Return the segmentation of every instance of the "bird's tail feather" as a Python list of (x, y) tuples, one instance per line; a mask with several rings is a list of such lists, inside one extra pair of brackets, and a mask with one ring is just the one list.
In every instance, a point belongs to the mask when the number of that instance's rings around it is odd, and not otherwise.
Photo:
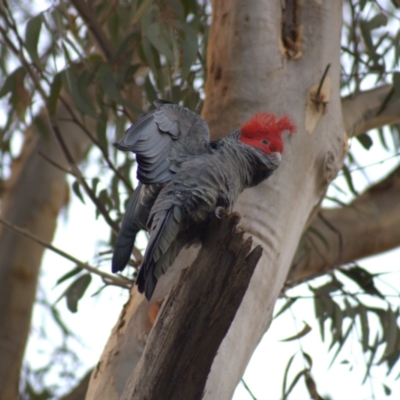
[(155, 229), (151, 233), (150, 238), (136, 282), (139, 292), (145, 292), (146, 298), (150, 301), (159, 277), (162, 275), (173, 262), (182, 247), (177, 239), (180, 228), (180, 224), (182, 220), (182, 210), (177, 206), (172, 206), (169, 210), (164, 210), (153, 218), (157, 221)]
[(124, 228), (126, 229), (121, 230), (117, 240), (112, 260), (112, 272), (115, 273), (124, 269), (128, 263), (132, 252), (136, 236), (140, 228), (133, 224)]
[(141, 187), (139, 186), (134, 192), (129, 200), (124, 218), (122, 222), (119, 234), (116, 242), (116, 246), (113, 254), (112, 263), (112, 272), (115, 273), (124, 269), (130, 258), (137, 233), (142, 228), (133, 222), (135, 220), (134, 216), (134, 212), (138, 202), (139, 202)]

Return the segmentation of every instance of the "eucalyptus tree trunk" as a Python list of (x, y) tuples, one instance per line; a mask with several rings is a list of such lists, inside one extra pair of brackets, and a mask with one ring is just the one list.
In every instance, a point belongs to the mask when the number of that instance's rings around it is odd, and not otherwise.
[[(49, 127), (44, 131), (39, 131), (35, 124), (26, 133), (21, 153), (13, 163), (11, 177), (5, 184), (1, 207), (1, 218), (18, 227), (24, 228), (49, 244), (53, 237), (59, 212), (67, 200), (66, 170), (68, 166), (64, 155), (56, 139), (49, 135), (50, 131)], [(30, 330), (31, 316), (36, 294), (37, 283), (44, 247), (22, 236), (3, 225), (0, 225), (0, 373), (0, 400), (18, 399), (18, 384), (25, 347)], [(88, 149), (90, 143), (88, 138), (76, 124), (62, 120), (70, 116), (64, 106), (60, 106), (57, 111), (60, 131), (72, 156), (76, 162), (81, 161)], [(52, 164), (49, 160), (53, 161), (59, 168)]]
[[(340, 1), (329, 2), (313, 1), (286, 1), (286, 10), (281, 9), (282, 2), (256, 1), (250, 3), (243, 0), (232, 2), (214, 1), (213, 20), (208, 57), (207, 101), (204, 114), (213, 133), (232, 129), (254, 112), (268, 110), (280, 115), (289, 114), (297, 126), (298, 132), (287, 140), (282, 162), (277, 172), (267, 181), (256, 187), (246, 191), (240, 196), (236, 209), (242, 216), (242, 226), (264, 250), (262, 259), (255, 271), (248, 290), (232, 325), (219, 350), (211, 370), (204, 399), (230, 399), (256, 346), (270, 325), (274, 306), (284, 284), (302, 233), (313, 213), (317, 209), (330, 181), (334, 178), (341, 167), (347, 146), (342, 117), (340, 94), (340, 41), (342, 14), (342, 5)], [(329, 64), (329, 72), (322, 78)]]
[[(341, 12), (341, 2), (307, 1), (300, 5), (298, 1), (240, 0), (226, 1), (214, 0), (212, 26), (209, 40), (206, 94), (203, 116), (210, 125), (213, 138), (220, 137), (239, 127), (252, 113), (267, 110), (278, 115), (289, 114), (297, 126), (298, 132), (287, 139), (281, 167), (269, 180), (255, 188), (247, 190), (240, 196), (236, 209), (242, 216), (242, 226), (264, 250), (247, 292), (233, 323), (216, 356), (206, 387), (205, 399), (230, 399), (257, 344), (270, 325), (274, 305), (287, 276), (300, 237), (310, 217), (317, 208), (328, 185), (340, 169), (347, 148), (342, 118), (339, 90)], [(162, 298), (167, 294), (178, 271), (193, 260), (196, 250), (188, 250), (181, 253), (173, 267), (160, 280), (152, 301), (148, 303), (133, 289), (131, 298), (122, 313), (91, 379), (86, 399), (118, 399), (123, 391), (127, 379), (140, 358)], [(329, 64), (330, 68), (325, 79), (322, 78)]]

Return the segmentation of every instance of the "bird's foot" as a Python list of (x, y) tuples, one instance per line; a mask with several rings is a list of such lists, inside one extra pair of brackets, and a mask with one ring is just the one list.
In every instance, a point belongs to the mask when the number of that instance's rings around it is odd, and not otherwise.
[(223, 207), (219, 206), (217, 207), (216, 207), (214, 212), (216, 217), (220, 219), (221, 219), (226, 216), (229, 215), (229, 210)]

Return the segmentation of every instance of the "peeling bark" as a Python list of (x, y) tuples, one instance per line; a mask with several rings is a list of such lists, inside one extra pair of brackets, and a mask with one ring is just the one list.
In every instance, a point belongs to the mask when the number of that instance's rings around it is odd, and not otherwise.
[(285, 0), (282, 4), (282, 37), (281, 39), (283, 44), (284, 54), (289, 58), (295, 59), (301, 57), (302, 53), (301, 48), (301, 28), (299, 22), (299, 11), (300, 9), (299, 0)]
[(128, 382), (121, 399), (173, 399), (177, 398), (197, 400), (201, 398), (212, 363), (221, 342), (230, 326), (243, 297), (262, 251), (260, 245), (250, 252), (252, 240), (243, 238), (244, 232), (236, 228), (240, 218), (236, 213), (219, 220), (211, 220), (206, 237), (198, 256), (191, 267), (183, 271), (163, 305), (155, 325), (149, 336), (143, 355)]

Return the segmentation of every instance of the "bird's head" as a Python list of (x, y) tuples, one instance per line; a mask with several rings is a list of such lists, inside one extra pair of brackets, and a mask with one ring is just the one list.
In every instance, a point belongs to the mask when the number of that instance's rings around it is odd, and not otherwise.
[(268, 155), (275, 153), (281, 154), (283, 152), (284, 146), (282, 138), (282, 134), (286, 131), (293, 133), (296, 131), (296, 127), (291, 121), (288, 116), (284, 116), (279, 119), (278, 120), (274, 114), (264, 113), (259, 113), (252, 116), (247, 122), (243, 124), (240, 130), (239, 141), (245, 144), (259, 149)]

